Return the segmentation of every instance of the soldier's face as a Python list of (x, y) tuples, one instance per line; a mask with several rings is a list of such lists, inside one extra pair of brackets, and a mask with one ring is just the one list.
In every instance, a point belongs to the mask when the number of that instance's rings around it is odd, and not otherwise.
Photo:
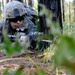
[(10, 22), (12, 28), (14, 29), (18, 28), (22, 26), (22, 22), (24, 21), (17, 21), (16, 23), (14, 22)]
[(24, 17), (22, 16), (18, 16), (18, 17), (11, 19), (9, 19), (10, 23), (13, 29), (14, 28), (15, 29), (21, 27), (23, 22)]

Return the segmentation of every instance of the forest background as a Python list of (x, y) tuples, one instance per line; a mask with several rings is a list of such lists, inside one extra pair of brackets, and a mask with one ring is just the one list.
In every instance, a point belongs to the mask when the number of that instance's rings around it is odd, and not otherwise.
[[(75, 37), (74, 39), (75, 35), (75, 0), (61, 0), (61, 8), (62, 16), (61, 14), (62, 18), (63, 30), (63, 34), (59, 33), (58, 31), (56, 28), (53, 27), (52, 30), (53, 28), (53, 32), (51, 32), (55, 34), (54, 35), (58, 37), (58, 39), (55, 38), (54, 42), (50, 45), (51, 46), (46, 49), (49, 54), (50, 57), (47, 58), (45, 58), (45, 60), (49, 60), (51, 57), (53, 61), (55, 63), (56, 69), (59, 69), (58, 66), (63, 66), (67, 69), (69, 74), (72, 75), (74, 75), (75, 74), (74, 69), (75, 71)], [(24, 0), (25, 3), (31, 6), (38, 12), (37, 8), (38, 10), (38, 1), (29, 0), (29, 3), (28, 0)], [(2, 19), (3, 18), (3, 14), (2, 13), (5, 2), (4, 3), (5, 0), (1, 0), (3, 1), (0, 1), (0, 15), (1, 13), (0, 18)], [(48, 21), (49, 20), (48, 22), (47, 20), (48, 23), (46, 24), (50, 25), (51, 24), (52, 26), (52, 22), (50, 22), (49, 23), (50, 19), (50, 18), (47, 18)], [(50, 15), (48, 14), (46, 14), (47, 17)], [(6, 0), (6, 3), (7, 2), (10, 0)], [(45, 13), (45, 11), (43, 10), (44, 15)], [(55, 31), (54, 33), (55, 29), (57, 30), (56, 33)], [(50, 54), (52, 53), (52, 58)], [(46, 56), (47, 57), (48, 53)], [(44, 8), (45, 10), (45, 7)]]

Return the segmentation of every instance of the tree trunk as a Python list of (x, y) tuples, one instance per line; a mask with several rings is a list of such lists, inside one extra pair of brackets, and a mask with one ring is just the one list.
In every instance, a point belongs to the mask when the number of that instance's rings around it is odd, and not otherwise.
[(69, 3), (69, 22), (71, 22), (71, 16), (70, 5), (70, 1)]
[(74, 5), (74, 23), (75, 21), (75, 0), (73, 1)]
[(10, 2), (8, 1), (10, 0), (6, 0), (6, 3)]
[[(41, 16), (39, 14), (40, 26), (40, 31), (45, 33), (47, 30), (46, 19), (45, 15)], [(38, 3), (38, 15), (42, 8), (43, 7), (39, 6), (40, 2), (41, 4), (45, 4), (45, 1), (43, 0), (39, 0)]]
[(28, 3), (28, 0), (23, 0), (23, 1), (26, 5), (30, 5)]
[(63, 21), (65, 21), (65, 17), (64, 6), (64, 0), (62, 0), (62, 17)]
[(4, 9), (4, 0), (2, 0), (2, 9)]
[(33, 6), (33, 0), (28, 0), (28, 6), (29, 4), (32, 8)]
[(58, 0), (58, 14), (59, 12), (58, 16), (59, 22), (59, 26), (61, 30), (62, 32), (63, 30), (62, 19), (61, 7), (61, 0)]
[[(61, 14), (62, 16), (61, 11), (61, 4), (60, 0), (39, 0), (39, 3), (41, 3), (45, 5), (51, 12), (52, 10), (52, 17), (53, 15), (52, 20), (54, 22), (58, 21), (57, 20), (58, 18), (59, 21), (59, 26), (61, 30), (63, 29), (62, 22), (62, 18)], [(48, 30), (47, 27), (45, 19), (45, 15), (41, 16), (40, 17), (40, 22), (43, 22), (39, 24), (41, 25), (41, 31), (45, 32), (46, 31)], [(42, 9), (39, 5), (38, 10), (39, 13), (41, 9)]]
[[(1, 7), (1, 1), (0, 3), (0, 16), (1, 16), (2, 12)], [(1, 18), (1, 17), (0, 17), (0, 18)]]

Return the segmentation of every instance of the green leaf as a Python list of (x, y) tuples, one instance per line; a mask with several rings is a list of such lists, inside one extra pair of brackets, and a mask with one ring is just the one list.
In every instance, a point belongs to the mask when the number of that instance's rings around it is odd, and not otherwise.
[(46, 75), (45, 71), (42, 69), (37, 67), (36, 69), (37, 75)]
[(23, 66), (21, 67), (16, 71), (14, 75), (22, 75), (22, 72), (24, 68)]
[(57, 44), (57, 46), (54, 56), (53, 56), (55, 64), (59, 66), (63, 66), (69, 69), (74, 72), (75, 68), (75, 39), (69, 36), (61, 36)]
[(14, 75), (14, 72), (8, 72), (8, 69), (4, 71), (6, 72), (3, 73), (3, 75)]

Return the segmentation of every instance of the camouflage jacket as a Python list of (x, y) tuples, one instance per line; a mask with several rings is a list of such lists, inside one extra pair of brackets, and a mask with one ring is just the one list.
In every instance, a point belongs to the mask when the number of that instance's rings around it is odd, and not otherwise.
[[(32, 34), (33, 33), (37, 32), (36, 31), (36, 26), (34, 22), (32, 22), (32, 18), (33, 18), (31, 14), (27, 15), (29, 14), (26, 14), (24, 19), (23, 22), (22, 27), (20, 27), (25, 29), (24, 33), (28, 36), (30, 41), (34, 41), (33, 40), (35, 41), (36, 39), (36, 35)], [(1, 36), (2, 36), (2, 32), (3, 28), (7, 29), (7, 33), (13, 35), (18, 31), (12, 29), (11, 25), (6, 22), (7, 21), (1, 20), (0, 22), (0, 41), (2, 37)], [(29, 18), (29, 16), (30, 16), (30, 17)]]

